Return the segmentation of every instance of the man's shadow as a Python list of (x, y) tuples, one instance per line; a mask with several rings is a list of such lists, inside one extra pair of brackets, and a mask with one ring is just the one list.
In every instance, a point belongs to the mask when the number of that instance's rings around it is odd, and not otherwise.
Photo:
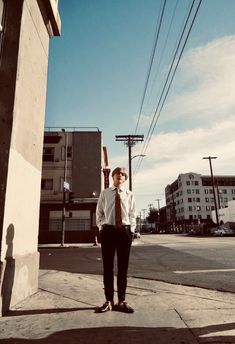
[(3, 273), (4, 273), (1, 291), (2, 303), (2, 315), (6, 314), (10, 308), (12, 296), (12, 291), (14, 282), (15, 270), (15, 260), (13, 257), (13, 246), (14, 232), (14, 228), (13, 224), (10, 224), (8, 228), (7, 227), (6, 242), (7, 248), (5, 257), (6, 263), (5, 269)]

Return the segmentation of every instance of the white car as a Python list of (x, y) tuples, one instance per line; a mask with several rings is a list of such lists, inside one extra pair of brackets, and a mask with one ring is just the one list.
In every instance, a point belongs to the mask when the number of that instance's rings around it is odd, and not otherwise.
[(221, 227), (223, 228), (217, 228), (219, 229), (215, 230), (213, 234), (216, 236), (223, 236), (230, 235), (234, 235), (234, 230), (230, 229), (231, 228), (227, 228)]

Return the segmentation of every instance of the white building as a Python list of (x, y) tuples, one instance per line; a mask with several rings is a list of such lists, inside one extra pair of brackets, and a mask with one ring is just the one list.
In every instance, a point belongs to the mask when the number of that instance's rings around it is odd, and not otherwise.
[[(171, 222), (189, 220), (207, 220), (211, 219), (211, 213), (215, 208), (214, 192), (212, 185), (211, 176), (207, 176), (191, 172), (183, 174), (180, 174), (176, 180), (171, 184), (167, 185), (165, 189), (166, 205), (166, 211), (167, 221)], [(228, 202), (235, 199), (235, 176), (214, 176), (215, 193), (217, 209), (223, 209), (228, 206)]]
[[(218, 210), (218, 212), (219, 222), (223, 221), (224, 224), (229, 223), (234, 223), (235, 225), (235, 200), (233, 200), (228, 202), (228, 206), (226, 208), (222, 208)], [(216, 216), (215, 211), (212, 211), (212, 218), (215, 223), (216, 221)]]

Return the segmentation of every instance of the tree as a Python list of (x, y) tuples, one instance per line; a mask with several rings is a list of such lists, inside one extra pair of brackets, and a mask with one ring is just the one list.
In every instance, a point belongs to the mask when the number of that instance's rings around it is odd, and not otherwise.
[(155, 208), (150, 208), (149, 211), (148, 215), (146, 219), (147, 219), (148, 223), (153, 224), (153, 223), (156, 224), (158, 222), (159, 218), (159, 213), (157, 209)]

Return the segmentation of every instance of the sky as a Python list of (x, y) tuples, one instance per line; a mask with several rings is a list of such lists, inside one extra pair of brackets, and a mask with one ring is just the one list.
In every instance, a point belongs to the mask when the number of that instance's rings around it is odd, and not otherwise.
[[(162, 18), (160, 31), (157, 35), (163, 6), (163, 0), (59, 0), (59, 9), (62, 25), (62, 36), (52, 38), (50, 44), (46, 114), (46, 127), (98, 127), (103, 134), (103, 144), (108, 148), (109, 164), (111, 169), (121, 165), (128, 169), (128, 150), (125, 143), (115, 141), (115, 135), (127, 135), (140, 134), (145, 136), (145, 142), (136, 144), (132, 149), (132, 156), (145, 154), (141, 161), (138, 157), (132, 159), (133, 181), (133, 191), (136, 197), (137, 211), (148, 209), (150, 204), (157, 208), (157, 199), (161, 199), (160, 206), (164, 206), (165, 202), (164, 192), (166, 185), (172, 183), (180, 173), (192, 172), (210, 175), (208, 160), (201, 159), (206, 156), (217, 156), (213, 163), (213, 171), (215, 175), (235, 175), (235, 24), (234, 20), (235, 0), (203, 0), (192, 27), (182, 55), (172, 65), (172, 60), (192, 0), (167, 0)], [(161, 111), (157, 107), (164, 84), (171, 65), (175, 66), (179, 63), (167, 96)], [(141, 112), (140, 111), (154, 44), (156, 36), (158, 39)], [(196, 0), (193, 9), (193, 15), (200, 0)], [(154, 129), (149, 138), (150, 128)], [(149, 126), (154, 122), (154, 127)]]

